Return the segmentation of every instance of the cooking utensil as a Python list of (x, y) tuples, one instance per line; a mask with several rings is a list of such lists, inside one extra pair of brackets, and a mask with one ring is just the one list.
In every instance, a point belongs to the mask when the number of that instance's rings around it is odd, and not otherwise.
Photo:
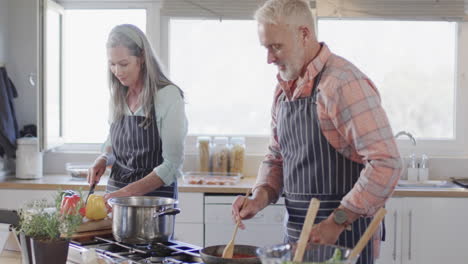
[(350, 258), (357, 257), (361, 252), (369, 240), (373, 235), (387, 212), (388, 211), (384, 208), (380, 208), (367, 228), (365, 232), (361, 237), (357, 244), (355, 246), (350, 255)]
[[(228, 243), (224, 249), (222, 255), (223, 258), (231, 258), (233, 257), (234, 247), (234, 241), (239, 227), (240, 221), (239, 219), (236, 224), (231, 240)], [(249, 188), (246, 193), (243, 202), (239, 211), (241, 211), (244, 207), (249, 196), (251, 191), (250, 188)]]
[(112, 207), (113, 216), (112, 225), (112, 231), (115, 239), (119, 242), (134, 244), (146, 244), (158, 242), (164, 242), (172, 239), (174, 229), (175, 215), (180, 213), (180, 209), (175, 207), (178, 201), (174, 199), (161, 197), (149, 196), (133, 196), (129, 197), (118, 197), (109, 199), (109, 203)]
[(85, 201), (85, 206), (87, 203), (88, 199), (90, 195), (94, 193), (95, 188), (97, 184), (95, 181), (91, 186)]
[(452, 182), (462, 187), (467, 188), (468, 188), (468, 178), (451, 178)]
[[(352, 264), (356, 263), (362, 250), (367, 244), (369, 240), (375, 232), (386, 213), (385, 209), (381, 208), (376, 214), (361, 238), (353, 249), (332, 245), (325, 245), (309, 243), (305, 249), (304, 258), (300, 261), (296, 261), (290, 262), (295, 251), (297, 252), (298, 245), (294, 243), (290, 243), (264, 247), (257, 250), (257, 254), (263, 263), (268, 264), (284, 264), (285, 262), (292, 263), (323, 263), (346, 264)], [(336, 254), (342, 256), (335, 259)]]
[(233, 253), (235, 257), (243, 255), (244, 256), (250, 256), (252, 257), (236, 258), (223, 258), (222, 256), (223, 250), (224, 252), (225, 245), (219, 245), (215, 246), (211, 246), (205, 248), (200, 251), (200, 255), (202, 258), (204, 263), (209, 264), (261, 264), (260, 259), (256, 256), (256, 252), (258, 247), (254, 246), (244, 245), (235, 245)]
[(302, 261), (307, 244), (314, 221), (317, 214), (317, 212), (320, 206), (320, 202), (317, 198), (312, 198), (310, 203), (309, 206), (303, 226), (297, 245), (296, 253), (295, 253), (293, 261), (298, 262), (302, 262)]

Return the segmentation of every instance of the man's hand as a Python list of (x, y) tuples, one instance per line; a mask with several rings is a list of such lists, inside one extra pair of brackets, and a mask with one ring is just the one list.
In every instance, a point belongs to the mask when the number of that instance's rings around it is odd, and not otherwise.
[(345, 229), (344, 226), (336, 224), (332, 218), (332, 216), (328, 217), (328, 218), (316, 225), (314, 225), (311, 231), (309, 241), (320, 244), (335, 244), (343, 230)]
[[(244, 225), (241, 220), (253, 218), (257, 213), (268, 205), (269, 198), (267, 192), (261, 188), (257, 188), (252, 198), (247, 198), (244, 196), (237, 196), (232, 205), (232, 216), (235, 223), (239, 222), (239, 226), (241, 229), (245, 229), (245, 225)], [(248, 199), (245, 204), (241, 211), (240, 209), (244, 201), (244, 199)]]

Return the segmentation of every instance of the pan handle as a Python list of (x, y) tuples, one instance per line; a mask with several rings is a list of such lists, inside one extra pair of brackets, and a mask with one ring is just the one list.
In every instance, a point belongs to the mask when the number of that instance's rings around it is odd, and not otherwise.
[(153, 216), (155, 218), (161, 217), (162, 216), (171, 215), (175, 215), (180, 213), (181, 212), (179, 208), (170, 208), (168, 209), (160, 212), (156, 212)]

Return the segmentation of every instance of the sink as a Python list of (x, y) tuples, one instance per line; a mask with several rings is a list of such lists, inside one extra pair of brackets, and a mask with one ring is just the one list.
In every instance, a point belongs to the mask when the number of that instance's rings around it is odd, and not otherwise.
[(417, 182), (404, 180), (400, 180), (397, 185), (397, 187), (402, 188), (459, 188), (459, 186), (450, 181), (443, 181), (433, 180)]

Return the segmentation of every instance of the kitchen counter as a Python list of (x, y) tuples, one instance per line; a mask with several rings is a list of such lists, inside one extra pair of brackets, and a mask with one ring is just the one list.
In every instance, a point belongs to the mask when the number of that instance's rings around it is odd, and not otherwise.
[[(40, 179), (26, 180), (17, 179), (13, 176), (8, 176), (0, 177), (0, 189), (24, 189), (39, 190), (76, 189), (74, 190), (82, 189), (86, 190), (88, 187), (86, 180), (77, 180), (73, 179), (68, 175), (46, 175)], [(179, 181), (179, 192), (185, 192), (212, 193), (245, 193), (248, 188), (253, 186), (255, 182), (255, 177), (246, 177), (236, 184), (234, 185), (207, 185), (187, 184), (180, 180)], [(420, 187), (414, 188), (397, 188), (392, 196), (397, 197), (468, 197), (468, 189), (460, 188), (433, 188), (429, 187), (425, 188)], [(107, 183), (108, 177), (103, 177), (100, 182), (96, 187), (96, 191), (105, 191), (105, 187)]]

